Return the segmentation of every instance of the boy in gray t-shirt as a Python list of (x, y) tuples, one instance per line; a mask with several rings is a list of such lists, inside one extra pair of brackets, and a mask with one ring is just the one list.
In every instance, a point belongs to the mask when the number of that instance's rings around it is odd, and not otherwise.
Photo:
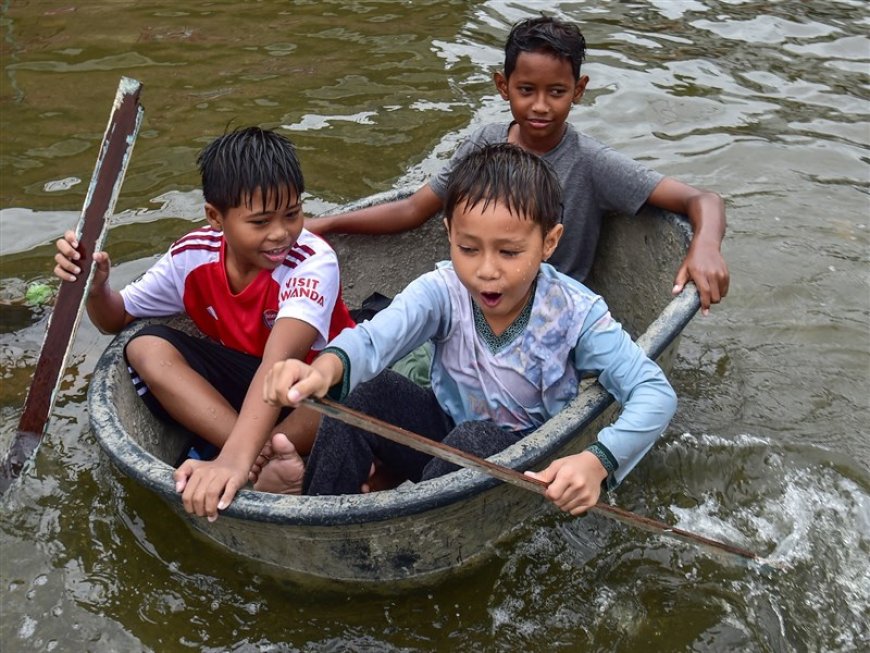
[(689, 280), (697, 286), (704, 315), (728, 293), (729, 273), (719, 248), (725, 231), (724, 203), (718, 194), (698, 189), (657, 173), (574, 129), (567, 121), (572, 105), (580, 101), (590, 78), (579, 73), (585, 54), (585, 40), (577, 26), (547, 16), (524, 20), (513, 27), (506, 42), (504, 70), (493, 77), (500, 95), (510, 103), (513, 122), (483, 126), (462, 144), (445, 168), (414, 194), (404, 199), (338, 215), (307, 220), (306, 227), (314, 233), (395, 233), (418, 227), (443, 208), (445, 182), (455, 163), (472, 149), (489, 143), (510, 142), (544, 158), (555, 169), (563, 189), (563, 238), (551, 261), (559, 270), (583, 282), (591, 267), (604, 214), (610, 211), (635, 214), (645, 203), (687, 216), (695, 232), (687, 255), (677, 272), (673, 292), (677, 295)]
[[(563, 201), (562, 220), (565, 230), (561, 241), (549, 262), (562, 272), (583, 282), (591, 268), (604, 214), (609, 211), (632, 214), (639, 210), (664, 176), (615, 151), (596, 140), (577, 131), (570, 123), (566, 123), (563, 137), (555, 147), (541, 155), (555, 171), (562, 187)], [(445, 196), (447, 179), (455, 164), (469, 152), (488, 144), (508, 142), (512, 123), (488, 124), (479, 129), (459, 147), (449, 163), (429, 181), (429, 186), (440, 199)]]

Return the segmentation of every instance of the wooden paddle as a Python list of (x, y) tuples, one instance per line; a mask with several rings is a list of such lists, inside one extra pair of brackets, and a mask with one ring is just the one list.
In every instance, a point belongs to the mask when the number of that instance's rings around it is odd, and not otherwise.
[(41, 440), (53, 406), (74, 335), (82, 314), (93, 275), (93, 253), (102, 249), (107, 229), (107, 219), (112, 214), (142, 119), (143, 109), (139, 103), (141, 82), (123, 76), (120, 81), (76, 231), (81, 258), (75, 262), (82, 269), (75, 282), (62, 281), (48, 324), (34, 375), (12, 443), (0, 466), (0, 492), (4, 492), (19, 475)]
[[(332, 400), (309, 397), (303, 402), (305, 406), (330, 417), (371, 432), (390, 440), (462, 467), (478, 470), (503, 481), (541, 495), (545, 493), (548, 484), (512, 469), (475, 456), (352, 409)], [(719, 552), (723, 552), (764, 564), (770, 564), (752, 551), (674, 527), (662, 522), (613, 506), (599, 502), (589, 510), (625, 524), (701, 546)]]

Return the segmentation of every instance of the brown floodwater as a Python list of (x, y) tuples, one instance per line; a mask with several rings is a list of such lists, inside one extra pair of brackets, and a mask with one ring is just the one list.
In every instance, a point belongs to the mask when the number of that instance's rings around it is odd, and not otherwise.
[[(858, 1), (651, 0), (634, 2), (187, 2), (7, 2), (0, 4), (0, 366), (0, 445), (13, 434), (42, 340), (48, 308), (24, 300), (37, 284), (57, 285), (51, 276), (53, 241), (78, 218), (119, 76), (141, 79), (146, 113), (107, 240), (116, 288), (138, 276), (177, 238), (203, 218), (194, 158), (201, 147), (228, 127), (256, 124), (280, 129), (297, 143), (306, 177), (306, 211), (318, 214), (372, 193), (423, 181), (476, 125), (509, 116), (489, 77), (502, 61), (501, 45), (512, 22), (542, 10), (580, 23), (589, 43), (587, 94), (570, 118), (578, 128), (672, 176), (719, 192), (726, 199), (730, 229), (723, 248), (733, 276), (727, 300), (688, 326), (670, 378), (681, 400), (678, 414), (661, 440), (613, 497), (619, 506), (758, 551), (786, 567), (770, 575), (593, 517), (572, 520), (546, 508), (497, 547), (491, 562), (447, 582), (409, 592), (360, 595), (277, 579), (199, 537), (169, 507), (113, 469), (101, 454), (88, 425), (86, 394), (92, 369), (109, 339), (82, 321), (51, 423), (33, 465), (0, 502), (0, 648), (5, 651), (857, 651), (870, 649), (870, 266), (870, 166), (870, 45), (866, 4)], [(356, 302), (383, 282), (383, 271), (374, 269), (347, 290)]]

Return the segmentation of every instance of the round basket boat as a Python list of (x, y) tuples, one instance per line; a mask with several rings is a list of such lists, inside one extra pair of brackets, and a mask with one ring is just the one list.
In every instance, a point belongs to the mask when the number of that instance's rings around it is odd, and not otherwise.
[[(363, 495), (307, 497), (270, 494), (244, 489), (215, 522), (187, 515), (174, 488), (172, 465), (188, 447), (188, 437), (156, 421), (137, 396), (124, 363), (123, 347), (132, 334), (150, 321), (136, 321), (112, 341), (97, 365), (88, 395), (91, 425), (100, 446), (116, 468), (168, 502), (197, 530), (226, 549), (292, 575), (361, 583), (384, 582), (420, 585), (487, 558), (495, 543), (509, 536), (512, 529), (545, 508), (546, 502), (539, 496), (467, 468), (430, 481)], [(685, 219), (662, 211), (647, 211), (638, 216), (609, 216), (604, 223), (596, 261), (587, 284), (606, 299), (612, 313), (650, 356), (667, 372), (681, 332), (700, 306), (693, 285), (675, 299), (671, 295), (674, 274), (686, 252), (691, 234)], [(336, 238), (332, 243), (339, 255), (346, 300), (352, 306), (373, 290), (393, 294), (448, 255), (441, 220), (430, 220), (424, 230), (395, 236)], [(583, 450), (616, 415), (619, 406), (597, 382), (585, 380), (577, 397), (563, 411), (520, 442), (489, 460), (519, 470), (538, 469), (554, 458)], [(393, 191), (349, 205), (348, 210), (402, 197), (408, 191)], [(176, 317), (169, 322), (193, 328), (185, 318)]]

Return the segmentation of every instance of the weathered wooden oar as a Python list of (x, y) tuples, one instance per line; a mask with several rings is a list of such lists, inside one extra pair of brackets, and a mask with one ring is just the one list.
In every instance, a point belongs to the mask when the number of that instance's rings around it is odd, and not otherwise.
[(75, 282), (62, 281), (54, 307), (51, 313), (34, 375), (12, 443), (0, 466), (0, 492), (4, 492), (13, 480), (17, 478), (41, 440), (52, 409), (69, 353), (73, 337), (81, 317), (93, 275), (93, 252), (101, 250), (107, 230), (108, 217), (112, 214), (123, 180), (143, 115), (143, 109), (139, 103), (141, 82), (122, 76), (115, 98), (76, 231), (81, 258), (75, 262), (81, 270)]
[[(390, 440), (462, 467), (478, 470), (503, 481), (542, 495), (546, 492), (548, 484), (512, 469), (489, 461), (425, 437), (350, 408), (327, 398), (308, 398), (303, 402), (305, 406), (330, 417), (371, 432)], [(628, 525), (670, 537), (719, 552), (723, 552), (764, 564), (769, 563), (752, 551), (671, 526), (667, 523), (648, 518), (620, 508), (599, 502), (589, 510)]]

